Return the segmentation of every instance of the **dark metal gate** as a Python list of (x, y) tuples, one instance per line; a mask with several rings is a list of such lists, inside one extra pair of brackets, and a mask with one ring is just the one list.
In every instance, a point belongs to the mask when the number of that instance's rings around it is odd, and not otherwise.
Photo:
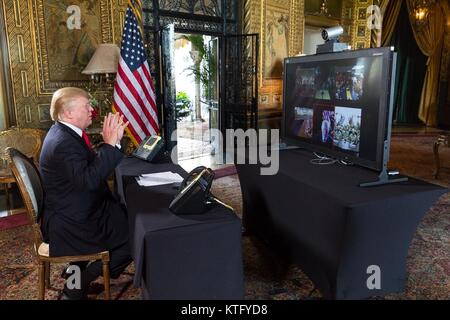
[[(152, 74), (157, 92), (160, 122), (163, 120), (163, 130), (169, 151), (175, 144), (170, 141), (172, 132), (176, 129), (175, 108), (175, 94), (173, 76), (173, 71), (169, 69), (172, 63), (169, 51), (173, 42), (173, 32), (186, 33), (199, 33), (217, 37), (219, 45), (219, 76), (218, 119), (220, 130), (224, 133), (227, 128), (239, 129), (257, 128), (257, 83), (258, 35), (236, 35), (238, 30), (238, 10), (239, 0), (143, 0), (143, 18), (145, 42), (149, 45), (147, 49)], [(217, 108), (217, 103), (211, 103), (211, 109)], [(174, 26), (171, 34), (168, 28), (169, 24)]]
[(240, 128), (244, 130), (251, 128), (257, 129), (257, 105), (258, 87), (257, 83), (258, 61), (258, 34), (252, 34), (250, 35), (244, 35), (224, 36), (224, 42), (223, 57), (221, 84), (221, 127), (223, 134), (225, 129), (236, 129)]

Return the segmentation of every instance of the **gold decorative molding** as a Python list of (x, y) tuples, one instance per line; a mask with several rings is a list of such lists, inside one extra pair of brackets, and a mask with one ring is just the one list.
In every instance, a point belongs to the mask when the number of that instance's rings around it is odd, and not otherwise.
[(125, 14), (125, 12), (119, 12), (119, 19), (120, 23), (120, 27), (123, 31), (124, 26)]
[(27, 72), (25, 71), (21, 71), (21, 75), (22, 93), (23, 97), (29, 97), (28, 83), (28, 79)]
[(288, 18), (287, 52), (287, 56), (291, 56), (299, 53), (303, 47), (303, 39), (304, 17), (303, 12), (304, 4), (304, 0), (264, 0), (260, 1), (254, 0), (248, 0), (244, 7), (244, 31), (247, 33), (259, 33), (260, 37), (260, 42), (259, 80), (260, 90), (265, 97), (269, 91), (271, 96), (266, 100), (274, 102), (274, 97), (278, 97), (281, 92), (281, 74), (275, 77), (269, 78), (264, 74), (264, 70), (267, 30), (266, 31), (267, 13), (276, 10), (278, 14), (286, 14)]
[(21, 35), (17, 35), (17, 41), (18, 49), (19, 61), (22, 62), (26, 62), (25, 54), (24, 49), (24, 45), (23, 36)]
[(259, 70), (258, 74), (259, 92), (258, 102), (262, 108), (281, 108), (282, 77), (270, 79), (264, 78), (264, 70), (263, 66), (265, 53), (264, 54), (266, 39), (265, 41), (266, 33), (265, 26), (267, 6), (278, 8), (288, 13), (288, 29), (287, 56), (295, 55), (303, 50), (304, 9), (304, 0), (247, 0), (244, 4), (243, 23), (243, 30), (245, 34), (259, 33), (259, 39), (260, 43), (259, 50)]
[(304, 33), (304, 26), (305, 22), (304, 13), (304, 0), (291, 0), (290, 6), (290, 10), (292, 17), (290, 20), (290, 24), (289, 43), (290, 43), (289, 50), (289, 56), (293, 56), (303, 51)]
[(121, 37), (124, 26), (125, 16), (128, 4), (127, 1), (119, 0), (111, 1), (111, 6), (110, 13), (111, 11), (112, 35), (112, 42), (117, 44), (120, 48), (121, 44)]
[(352, 20), (354, 21), (352, 30), (351, 45), (353, 49), (357, 49), (370, 48), (371, 44), (371, 38), (372, 32), (367, 26), (367, 8), (373, 4), (373, 0), (355, 0), (353, 7)]
[[(87, 76), (81, 75), (81, 71), (88, 62), (86, 55), (92, 55), (98, 43), (106, 43), (111, 41), (110, 10), (109, 0), (103, 0), (92, 2), (95, 6), (91, 8), (81, 6), (83, 1), (72, 1), (64, 0), (56, 2), (45, 0), (28, 0), (30, 4), (30, 16), (35, 34), (32, 42), (33, 50), (36, 54), (35, 63), (38, 67), (36, 71), (36, 89), (39, 95), (50, 95), (57, 89), (66, 86), (86, 86), (89, 80)], [(64, 30), (66, 20), (69, 16), (65, 9), (70, 5), (80, 5), (80, 14), (81, 26), (79, 30), (67, 31), (67, 34), (72, 34), (72, 39), (60, 39), (58, 33)], [(52, 47), (49, 53), (50, 34), (53, 38), (53, 45), (58, 45), (58, 50)], [(62, 59), (53, 62), (49, 66), (49, 59)], [(51, 21), (43, 16), (47, 15), (55, 18)], [(60, 51), (65, 51), (66, 55), (56, 54)], [(56, 28), (53, 33), (48, 33), (51, 28)], [(67, 60), (72, 58), (72, 64), (67, 64)], [(80, 51), (83, 45), (86, 52)], [(78, 43), (70, 43), (70, 41), (78, 41)], [(87, 23), (84, 19), (90, 19)], [(72, 53), (73, 57), (67, 56)]]
[(24, 106), (25, 114), (25, 121), (26, 123), (30, 123), (32, 122), (32, 118), (31, 109), (30, 105), (26, 105)]
[(22, 22), (20, 8), (20, 4), (19, 0), (14, 0), (13, 4), (14, 10), (15, 23), (16, 27), (22, 27)]
[[(44, 129), (48, 128), (51, 123), (48, 113), (51, 96), (56, 88), (72, 85), (79, 87), (85, 87), (88, 83), (88, 76), (79, 81), (51, 80), (49, 73), (49, 63), (55, 63), (54, 58), (50, 62), (46, 46), (48, 38), (45, 28), (44, 10), (47, 5), (56, 6), (69, 2), (65, 0), (0, 0), (2, 2), (3, 20), (5, 25), (6, 39), (1, 39), (6, 42), (9, 61), (9, 73), (11, 78), (12, 102), (9, 107), (15, 116), (15, 125), (22, 127), (34, 127)], [(97, 10), (95, 16), (99, 21), (97, 32), (97, 43), (108, 42), (120, 44), (123, 21), (119, 21), (120, 12), (125, 12), (127, 4), (124, 0), (98, 0), (94, 1), (72, 0), (69, 5), (77, 5), (81, 7), (92, 3)], [(57, 30), (49, 29), (47, 33), (57, 32)], [(71, 50), (66, 50), (61, 54), (67, 54)], [(65, 20), (60, 21), (65, 24)], [(65, 14), (69, 17), (69, 13)]]
[[(260, 49), (261, 47), (260, 56), (260, 80), (264, 86), (265, 81), (269, 81), (273, 79), (281, 79), (282, 73), (282, 66), (278, 64), (283, 62), (278, 60), (274, 62), (278, 65), (279, 72), (274, 65), (269, 71), (266, 64), (270, 60), (267, 56), (268, 46), (269, 40), (273, 39), (274, 41), (277, 40), (266, 32), (270, 24), (281, 21), (286, 17), (288, 20), (288, 26), (284, 31), (280, 32), (279, 28), (285, 28), (282, 23), (275, 25), (272, 29), (276, 28), (278, 32), (272, 32), (280, 38), (286, 37), (287, 32), (287, 38), (286, 42), (278, 40), (279, 43), (274, 44), (272, 51), (279, 50), (280, 45), (285, 44), (286, 46), (286, 56), (289, 56), (290, 40), (290, 23), (293, 18), (290, 14), (289, 1), (285, 0), (262, 0), (260, 32)], [(273, 20), (267, 21), (270, 19), (267, 16), (269, 12), (273, 15)]]

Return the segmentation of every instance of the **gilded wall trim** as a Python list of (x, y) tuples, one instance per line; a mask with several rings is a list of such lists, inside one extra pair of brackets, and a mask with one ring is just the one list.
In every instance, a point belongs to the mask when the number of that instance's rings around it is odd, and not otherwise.
[(14, 0), (13, 7), (14, 5), (14, 14), (16, 27), (20, 27), (22, 26), (22, 22), (20, 10), (20, 4), (19, 0)]
[[(44, 17), (44, 10), (55, 10), (53, 6), (48, 4), (47, 7), (44, 7), (46, 0), (29, 0), (30, 13), (29, 13), (34, 32), (32, 44), (33, 50), (36, 53), (35, 64), (39, 67), (35, 69), (36, 73), (36, 90), (39, 95), (51, 95), (57, 89), (66, 86), (86, 86), (89, 79), (87, 76), (73, 77), (81, 79), (65, 81), (63, 80), (56, 81), (51, 79), (49, 65), (49, 54), (47, 45), (49, 40), (46, 30), (46, 23), (49, 24)], [(95, 46), (101, 43), (106, 43), (111, 42), (112, 38), (110, 22), (110, 0), (100, 0), (95, 8), (95, 16), (99, 17), (99, 25), (92, 25), (89, 34), (87, 30), (83, 37), (92, 40), (93, 35), (98, 32), (98, 38), (92, 41), (96, 41)], [(65, 21), (59, 21), (60, 25)], [(100, 30), (96, 29), (99, 26)]]
[(371, 48), (371, 38), (372, 32), (367, 26), (367, 8), (373, 4), (373, 0), (355, 0), (353, 7), (352, 20), (354, 21), (352, 31), (352, 40), (351, 44), (353, 49)]
[(21, 81), (22, 91), (22, 95), (24, 98), (29, 97), (29, 92), (28, 79), (27, 72), (25, 71), (21, 71)]
[(17, 35), (18, 52), (19, 58), (19, 62), (26, 62), (25, 53), (25, 51), (23, 37), (22, 35)]
[[(46, 129), (52, 124), (48, 113), (52, 93), (58, 88), (71, 85), (79, 87), (86, 87), (88, 83), (88, 77), (78, 81), (52, 80), (49, 75), (49, 63), (55, 63), (49, 60), (47, 49), (47, 36), (45, 32), (44, 5), (53, 6), (61, 5), (62, 1), (38, 0), (1, 0), (3, 8), (3, 21), (5, 25), (6, 39), (0, 39), (8, 49), (9, 66), (8, 67), (11, 78), (11, 101), (8, 112), (15, 115), (9, 125), (16, 125), (20, 127), (32, 127)], [(97, 43), (108, 43), (113, 42), (120, 45), (122, 31), (120, 17), (126, 11), (127, 2), (120, 0), (100, 0), (91, 2), (99, 10), (95, 16), (100, 21), (98, 31)], [(80, 0), (72, 0), (70, 4), (82, 6), (88, 2)], [(70, 13), (66, 13), (68, 18)]]
[(30, 123), (32, 122), (31, 108), (30, 105), (25, 105), (24, 109), (25, 111), (25, 122), (29, 124)]
[(279, 12), (287, 12), (288, 16), (288, 35), (287, 48), (288, 56), (292, 56), (297, 54), (302, 51), (303, 47), (304, 11), (304, 0), (247, 0), (244, 5), (244, 33), (260, 33), (259, 71), (258, 75), (259, 91), (258, 103), (260, 108), (281, 108), (282, 78), (281, 74), (270, 78), (264, 76), (264, 72), (266, 36), (266, 18), (267, 10), (272, 8), (279, 9)]
[[(28, 83), (34, 81), (33, 76), (29, 77), (29, 71), (33, 69), (31, 42), (28, 8), (28, 3), (25, 1), (8, 1), (2, 0), (4, 13), (4, 21), (6, 33), (6, 39), (8, 50), (9, 66), (8, 66), (11, 78), (12, 106), (8, 106), (9, 114), (15, 115), (15, 119), (10, 119), (9, 125), (13, 124), (26, 126), (32, 120), (32, 116), (24, 110), (26, 105), (32, 105), (34, 92), (29, 87)], [(19, 51), (21, 50), (17, 35), (21, 35), (23, 40), (23, 55), (20, 56)], [(18, 17), (20, 17), (20, 23), (18, 23)]]
[(127, 2), (122, 0), (116, 0), (110, 1), (111, 9), (110, 7), (111, 21), (112, 42), (120, 46), (121, 44), (121, 37), (124, 26), (125, 16), (126, 11), (127, 7)]

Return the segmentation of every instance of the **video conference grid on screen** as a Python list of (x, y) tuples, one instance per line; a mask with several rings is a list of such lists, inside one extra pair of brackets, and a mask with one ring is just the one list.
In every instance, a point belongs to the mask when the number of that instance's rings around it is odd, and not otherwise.
[(286, 64), (285, 105), (285, 133), (289, 138), (328, 148), (332, 150), (367, 159), (372, 161), (376, 160), (377, 135), (382, 76), (382, 56), (369, 57)]

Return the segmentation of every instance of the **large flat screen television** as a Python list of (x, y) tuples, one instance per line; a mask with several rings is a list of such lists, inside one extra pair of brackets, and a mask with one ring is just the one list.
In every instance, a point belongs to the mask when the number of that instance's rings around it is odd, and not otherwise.
[(395, 65), (396, 55), (391, 47), (377, 48), (285, 58), (284, 63), (282, 140), (289, 145), (294, 145), (369, 168), (381, 171), (386, 163), (389, 149), (392, 115), (392, 89), (395, 76)]

